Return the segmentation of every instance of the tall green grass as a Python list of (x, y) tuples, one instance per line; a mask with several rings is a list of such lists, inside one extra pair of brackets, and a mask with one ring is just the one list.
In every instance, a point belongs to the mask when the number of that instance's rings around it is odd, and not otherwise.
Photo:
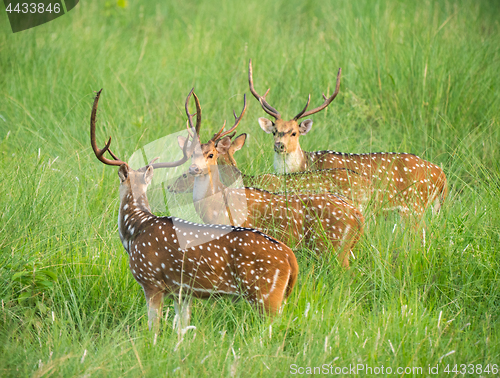
[[(500, 364), (499, 328), (500, 194), (500, 77), (500, 32), (498, 4), (494, 1), (326, 1), (270, 1), (129, 2), (125, 9), (112, 2), (83, 1), (67, 15), (37, 28), (12, 35), (0, 4), (0, 207), (0, 376), (157, 376), (161, 375), (284, 376), (291, 373), (290, 365), (306, 366), (364, 364), (371, 366), (421, 367), (428, 376), (428, 366), (438, 365), (442, 376), (445, 364)], [(94, 91), (104, 87), (97, 120), (100, 145), (112, 134), (112, 150), (124, 160), (144, 144), (185, 127), (184, 99), (194, 85), (203, 107), (202, 139), (212, 135), (248, 95), (247, 64), (252, 57), (255, 86), (260, 93), (271, 87), (268, 99), (286, 118), (295, 116), (311, 92), (313, 105), (321, 103), (321, 93), (333, 91), (338, 66), (343, 68), (341, 92), (328, 109), (314, 116), (313, 130), (300, 141), (305, 150), (332, 149), (345, 152), (408, 151), (444, 167), (451, 191), (439, 217), (428, 216), (425, 245), (415, 230), (396, 215), (374, 219), (370, 217), (349, 272), (342, 270), (333, 256), (318, 256), (307, 249), (295, 249), (301, 270), (297, 287), (274, 323), (257, 315), (247, 303), (222, 300), (194, 301), (192, 322), (197, 328), (180, 341), (172, 329), (173, 305), (167, 300), (161, 333), (155, 342), (148, 331), (144, 296), (128, 269), (128, 260), (117, 235), (118, 187), (117, 170), (97, 162), (89, 145), (88, 126)], [(260, 130), (256, 118), (266, 115), (252, 97), (239, 131), (251, 135), (237, 158), (244, 173), (270, 172), (273, 158), (271, 137)]]

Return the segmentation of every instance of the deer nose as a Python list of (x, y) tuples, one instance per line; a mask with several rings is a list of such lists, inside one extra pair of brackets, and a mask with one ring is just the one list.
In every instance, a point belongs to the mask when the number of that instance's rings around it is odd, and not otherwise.
[(192, 175), (198, 175), (202, 173), (202, 171), (197, 165), (193, 164), (194, 165), (191, 165), (189, 169), (189, 173)]
[(284, 143), (278, 142), (276, 144), (275, 142), (274, 148), (275, 152), (280, 153), (285, 151), (285, 147)]

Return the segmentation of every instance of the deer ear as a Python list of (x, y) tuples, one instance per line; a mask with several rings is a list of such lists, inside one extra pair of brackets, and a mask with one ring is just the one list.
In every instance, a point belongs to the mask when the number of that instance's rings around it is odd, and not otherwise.
[(313, 122), (311, 119), (306, 119), (300, 123), (299, 128), (300, 135), (304, 135), (308, 133), (311, 130)]
[(246, 141), (247, 134), (243, 133), (234, 139), (234, 140), (231, 144), (231, 145), (230, 149), (232, 153), (241, 149), (242, 148)]
[(120, 179), (120, 182), (124, 182), (128, 177), (129, 168), (128, 165), (124, 164), (122, 164), (119, 168), (118, 174)]
[(263, 117), (260, 117), (258, 120), (260, 127), (267, 133), (272, 133), (274, 126), (273, 122)]
[(221, 154), (226, 154), (228, 150), (231, 145), (231, 140), (230, 138), (226, 136), (217, 142), (217, 146), (216, 147), (217, 151)]
[(154, 170), (152, 166), (148, 166), (144, 174), (144, 180), (147, 186), (148, 185), (150, 184), (153, 177), (153, 174)]
[[(187, 138), (182, 136), (177, 136), (178, 144), (181, 150), (183, 150)], [(187, 147), (190, 148), (192, 143), (190, 140)]]

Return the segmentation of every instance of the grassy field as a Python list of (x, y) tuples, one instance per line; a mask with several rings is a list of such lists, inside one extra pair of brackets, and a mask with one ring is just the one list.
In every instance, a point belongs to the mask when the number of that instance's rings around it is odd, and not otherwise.
[[(0, 376), (236, 376), (288, 376), (299, 372), (298, 367), (329, 365), (334, 369), (360, 364), (379, 367), (407, 368), (405, 376), (456, 376), (443, 372), (447, 364), (474, 364), (473, 376), (496, 376), (479, 371), (479, 365), (500, 364), (500, 94), (500, 12), (497, 1), (298, 1), (294, 0), (244, 1), (101, 2), (86, 0), (64, 17), (30, 30), (12, 35), (2, 2), (0, 16)], [(117, 233), (118, 185), (117, 169), (99, 163), (90, 148), (88, 127), (94, 91), (104, 88), (100, 103), (98, 139), (101, 145), (109, 134), (113, 136), (112, 150), (126, 160), (141, 146), (185, 127), (184, 99), (194, 85), (204, 110), (203, 138), (211, 136), (248, 95), (247, 63), (253, 61), (255, 86), (260, 93), (271, 87), (268, 99), (288, 119), (299, 112), (311, 92), (313, 107), (321, 104), (321, 93), (333, 91), (338, 66), (343, 68), (341, 92), (327, 110), (313, 116), (314, 128), (300, 143), (305, 150), (330, 149), (346, 152), (395, 151), (411, 152), (442, 166), (449, 180), (450, 193), (439, 217), (426, 217), (429, 228), (424, 246), (417, 234), (396, 215), (369, 221), (348, 273), (331, 257), (319, 257), (306, 249), (295, 249), (301, 270), (298, 284), (280, 316), (273, 321), (260, 317), (246, 303), (223, 300), (193, 301), (192, 329), (181, 342), (172, 327), (173, 303), (166, 301), (161, 332), (155, 343), (148, 330), (144, 295), (128, 269), (128, 260)], [(246, 146), (237, 157), (244, 172), (252, 174), (272, 171), (272, 138), (259, 128), (257, 118), (265, 115), (251, 95), (248, 110), (238, 130), (249, 134)], [(437, 365), (438, 375), (428, 372)], [(372, 375), (360, 370), (358, 376)]]

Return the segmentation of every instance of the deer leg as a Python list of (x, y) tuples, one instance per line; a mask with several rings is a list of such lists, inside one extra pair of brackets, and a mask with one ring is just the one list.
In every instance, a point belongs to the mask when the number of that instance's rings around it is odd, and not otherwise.
[(342, 225), (346, 227), (343, 231), (337, 223), (334, 229), (329, 223), (322, 219), (321, 219), (318, 224), (309, 226), (312, 228), (309, 239), (315, 243), (316, 248), (315, 248), (318, 253), (322, 251), (328, 251), (331, 247), (333, 253), (336, 253), (340, 264), (345, 268), (349, 268), (349, 251), (355, 243), (349, 235), (350, 227), (349, 225)]
[[(272, 316), (276, 314), (281, 312), (288, 285), (290, 278), (290, 270), (285, 272), (280, 272), (278, 278), (277, 276), (277, 281), (273, 291), (270, 291), (269, 295), (269, 299), (266, 310)], [(273, 287), (270, 288), (273, 289)]]
[(442, 205), (439, 197), (436, 197), (434, 201), (432, 207), (432, 211), (433, 215), (435, 215), (439, 214), (441, 208), (441, 204)]
[(143, 286), (144, 294), (145, 292), (146, 301), (148, 312), (148, 326), (150, 331), (154, 329), (156, 333), (159, 328), (159, 322), (162, 315), (163, 292), (157, 287), (153, 287)]
[(342, 238), (341, 245), (340, 247), (341, 251), (339, 254), (339, 259), (343, 267), (349, 268), (349, 255), (353, 254), (352, 250), (359, 239), (363, 230), (359, 227), (356, 227), (356, 225), (350, 226), (352, 225), (346, 225), (345, 228), (344, 235)]
[(400, 211), (400, 216), (403, 221), (408, 227), (412, 229), (415, 234), (419, 236), (422, 244), (425, 248), (426, 242), (426, 232), (428, 228), (424, 218), (425, 212), (421, 205), (420, 198), (414, 200), (414, 206), (412, 207), (408, 206)]
[(423, 220), (423, 214), (421, 219), (418, 219), (418, 218), (414, 220), (414, 227), (415, 231), (420, 237), (423, 248), (424, 247), (426, 246), (426, 232), (428, 228), (427, 224), (426, 223), (424, 218)]
[(181, 316), (180, 318), (181, 307), (178, 301), (179, 301), (178, 298), (174, 298), (174, 306), (175, 314), (173, 322), (173, 326), (174, 330), (176, 328), (180, 329), (181, 328), (180, 321)]
[[(277, 269), (274, 271), (268, 271), (269, 273), (268, 279), (260, 279), (259, 282), (253, 285), (254, 290), (250, 296), (250, 301), (256, 303), (260, 311), (272, 317), (280, 312), (281, 306), (284, 300), (290, 276), (290, 270), (283, 270)], [(254, 289), (258, 286), (258, 290)]]
[[(338, 256), (337, 256), (340, 263), (342, 267), (348, 269), (349, 267), (349, 256), (352, 252), (350, 247), (352, 246), (353, 242), (348, 240), (343, 240), (340, 246)], [(347, 233), (348, 234), (350, 227), (351, 226), (345, 226), (347, 227), (346, 232), (346, 239), (348, 239)]]
[(357, 221), (350, 224), (344, 224), (344, 230), (342, 231), (342, 235), (340, 235), (340, 241), (338, 244), (338, 259), (341, 265), (345, 268), (349, 268), (349, 257), (353, 254), (352, 250), (358, 241), (362, 233), (364, 219), (357, 219)]
[(182, 297), (181, 299), (177, 298), (174, 301), (174, 307), (176, 315), (175, 316), (173, 325), (174, 329), (176, 326), (181, 334), (189, 325), (191, 313), (190, 305), (191, 305), (191, 297)]
[(191, 314), (191, 297), (187, 297), (189, 298), (183, 298), (182, 308), (181, 313), (181, 322), (182, 328), (183, 330), (189, 326)]

